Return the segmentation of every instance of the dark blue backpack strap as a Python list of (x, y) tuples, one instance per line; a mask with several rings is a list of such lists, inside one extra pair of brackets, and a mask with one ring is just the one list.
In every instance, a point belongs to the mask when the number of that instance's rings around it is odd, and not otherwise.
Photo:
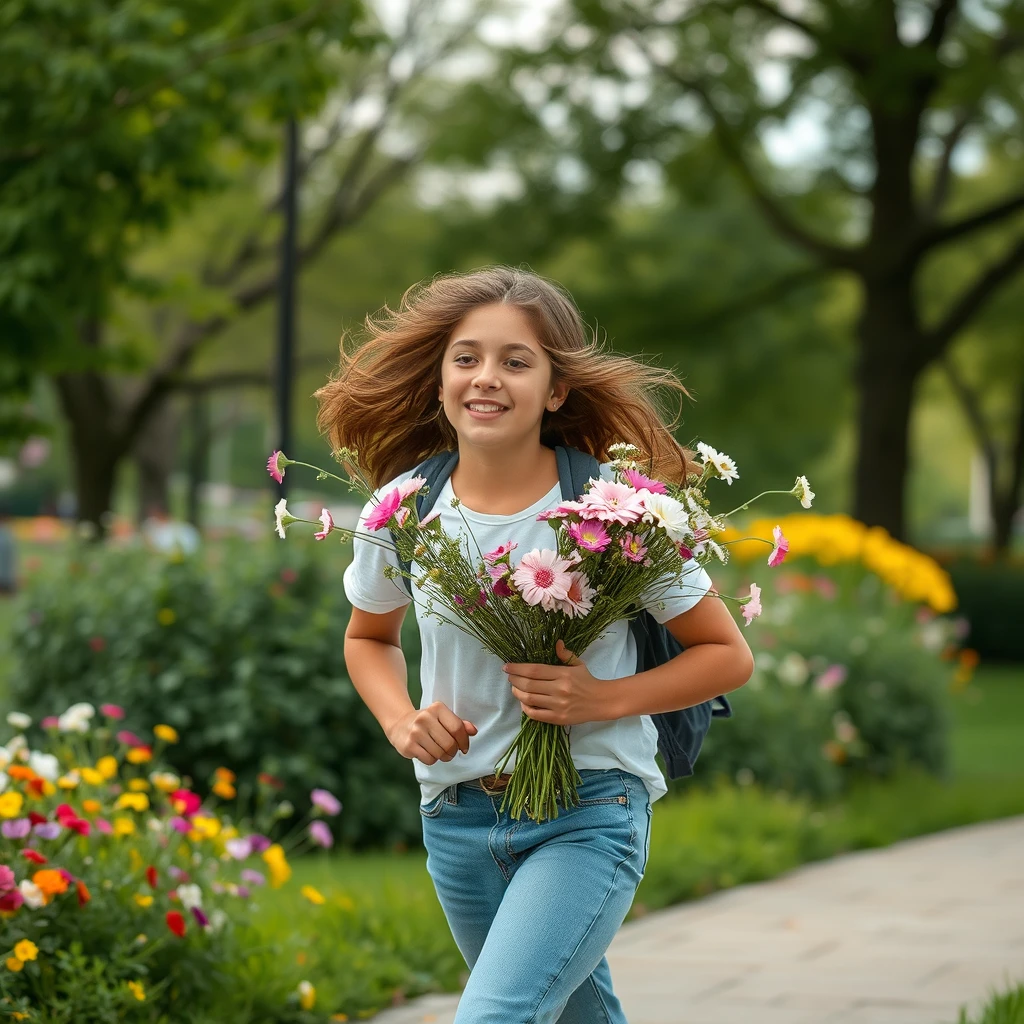
[[(417, 496), (416, 504), (418, 516), (421, 520), (431, 511), (444, 484), (450, 476), (459, 458), (458, 450), (438, 453), (425, 460), (414, 469), (412, 476), (424, 476), (426, 483)], [(398, 552), (397, 540), (393, 531), (389, 531), (395, 548), (398, 561), (403, 573), (410, 572), (412, 562), (404, 560)], [(401, 575), (402, 583), (409, 596), (412, 597), (412, 583), (406, 575)]]
[(598, 478), (600, 473), (600, 462), (593, 456), (576, 449), (556, 446), (555, 450), (562, 500), (567, 501), (579, 500), (588, 481), (592, 478)]

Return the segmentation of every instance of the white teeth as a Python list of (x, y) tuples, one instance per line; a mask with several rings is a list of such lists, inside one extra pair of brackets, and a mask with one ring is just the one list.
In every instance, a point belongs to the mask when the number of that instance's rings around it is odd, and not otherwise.
[(504, 407), (496, 405), (485, 405), (473, 403), (469, 403), (469, 408), (474, 411), (483, 412), (492, 412), (503, 411)]

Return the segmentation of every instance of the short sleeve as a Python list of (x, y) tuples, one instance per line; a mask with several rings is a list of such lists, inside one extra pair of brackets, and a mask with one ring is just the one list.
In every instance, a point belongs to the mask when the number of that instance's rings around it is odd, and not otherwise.
[(376, 503), (367, 501), (360, 513), (356, 534), (353, 539), (353, 557), (343, 576), (344, 589), (350, 603), (361, 610), (378, 614), (384, 614), (410, 604), (411, 600), (400, 578), (390, 579), (384, 575), (385, 567), (389, 565), (398, 570), (399, 564), (389, 531), (383, 529), (375, 533), (365, 530), (364, 522)]
[[(643, 605), (656, 621), (663, 624), (694, 607), (707, 593), (712, 588), (712, 581), (706, 570), (694, 560), (690, 560), (680, 577), (669, 586), (659, 586), (657, 592), (643, 595), (642, 600)], [(600, 468), (601, 479), (614, 480), (614, 472), (610, 463), (603, 463)]]

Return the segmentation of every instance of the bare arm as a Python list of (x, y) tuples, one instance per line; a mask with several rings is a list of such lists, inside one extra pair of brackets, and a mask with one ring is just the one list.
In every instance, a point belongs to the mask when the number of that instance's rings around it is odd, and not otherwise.
[(408, 605), (388, 613), (374, 614), (354, 607), (345, 635), (344, 656), (349, 675), (359, 695), (380, 724), (390, 742), (404, 757), (416, 759), (429, 766), (439, 760), (450, 761), (458, 751), (468, 752), (469, 736), (477, 734), (475, 725), (462, 719), (439, 701), (417, 710), (409, 697), (407, 668), (401, 645), (401, 629)]

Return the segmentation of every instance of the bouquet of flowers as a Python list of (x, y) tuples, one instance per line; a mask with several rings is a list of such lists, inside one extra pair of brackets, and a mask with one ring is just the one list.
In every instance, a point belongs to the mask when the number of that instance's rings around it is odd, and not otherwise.
[[(700, 442), (701, 472), (691, 473), (682, 485), (661, 482), (642, 472), (639, 448), (621, 443), (611, 448), (613, 481), (591, 480), (580, 500), (566, 501), (539, 516), (554, 529), (553, 546), (524, 553), (513, 563), (514, 538), (492, 551), (470, 550), (471, 529), (465, 519), (466, 536), (449, 537), (440, 527), (438, 509), (420, 520), (415, 499), (427, 482), (417, 475), (378, 498), (358, 466), (358, 452), (342, 448), (333, 454), (349, 475), (348, 481), (315, 467), (319, 479), (337, 478), (376, 504), (359, 535), (387, 545), (378, 533), (390, 530), (402, 562), (415, 563), (415, 574), (388, 567), (388, 576), (407, 575), (421, 591), (426, 612), (472, 636), (504, 662), (557, 664), (556, 645), (558, 639), (579, 656), (615, 622), (639, 613), (645, 603), (677, 584), (691, 566), (729, 558), (726, 545), (717, 541), (731, 515), (749, 506), (749, 501), (721, 516), (712, 513), (704, 488), (713, 477), (730, 484), (739, 477), (733, 459)], [(514, 752), (517, 760), (502, 805), (517, 819), (524, 812), (537, 821), (557, 816), (558, 802), (577, 804), (580, 777), (571, 760), (567, 728), (531, 719), (524, 713), (520, 731), (494, 774), (500, 774)], [(748, 625), (761, 612), (759, 588), (754, 583), (746, 597), (735, 598)], [(814, 496), (805, 477), (799, 477), (791, 490), (762, 492), (792, 494), (807, 508)], [(789, 544), (776, 526), (768, 565), (779, 565)], [(277, 532), (284, 538), (286, 526), (302, 520), (289, 514), (284, 499), (275, 507)], [(274, 451), (267, 465), (277, 480), (293, 461)], [(336, 526), (325, 508), (315, 538), (324, 539)], [(341, 539), (349, 540), (354, 532), (344, 530)]]

